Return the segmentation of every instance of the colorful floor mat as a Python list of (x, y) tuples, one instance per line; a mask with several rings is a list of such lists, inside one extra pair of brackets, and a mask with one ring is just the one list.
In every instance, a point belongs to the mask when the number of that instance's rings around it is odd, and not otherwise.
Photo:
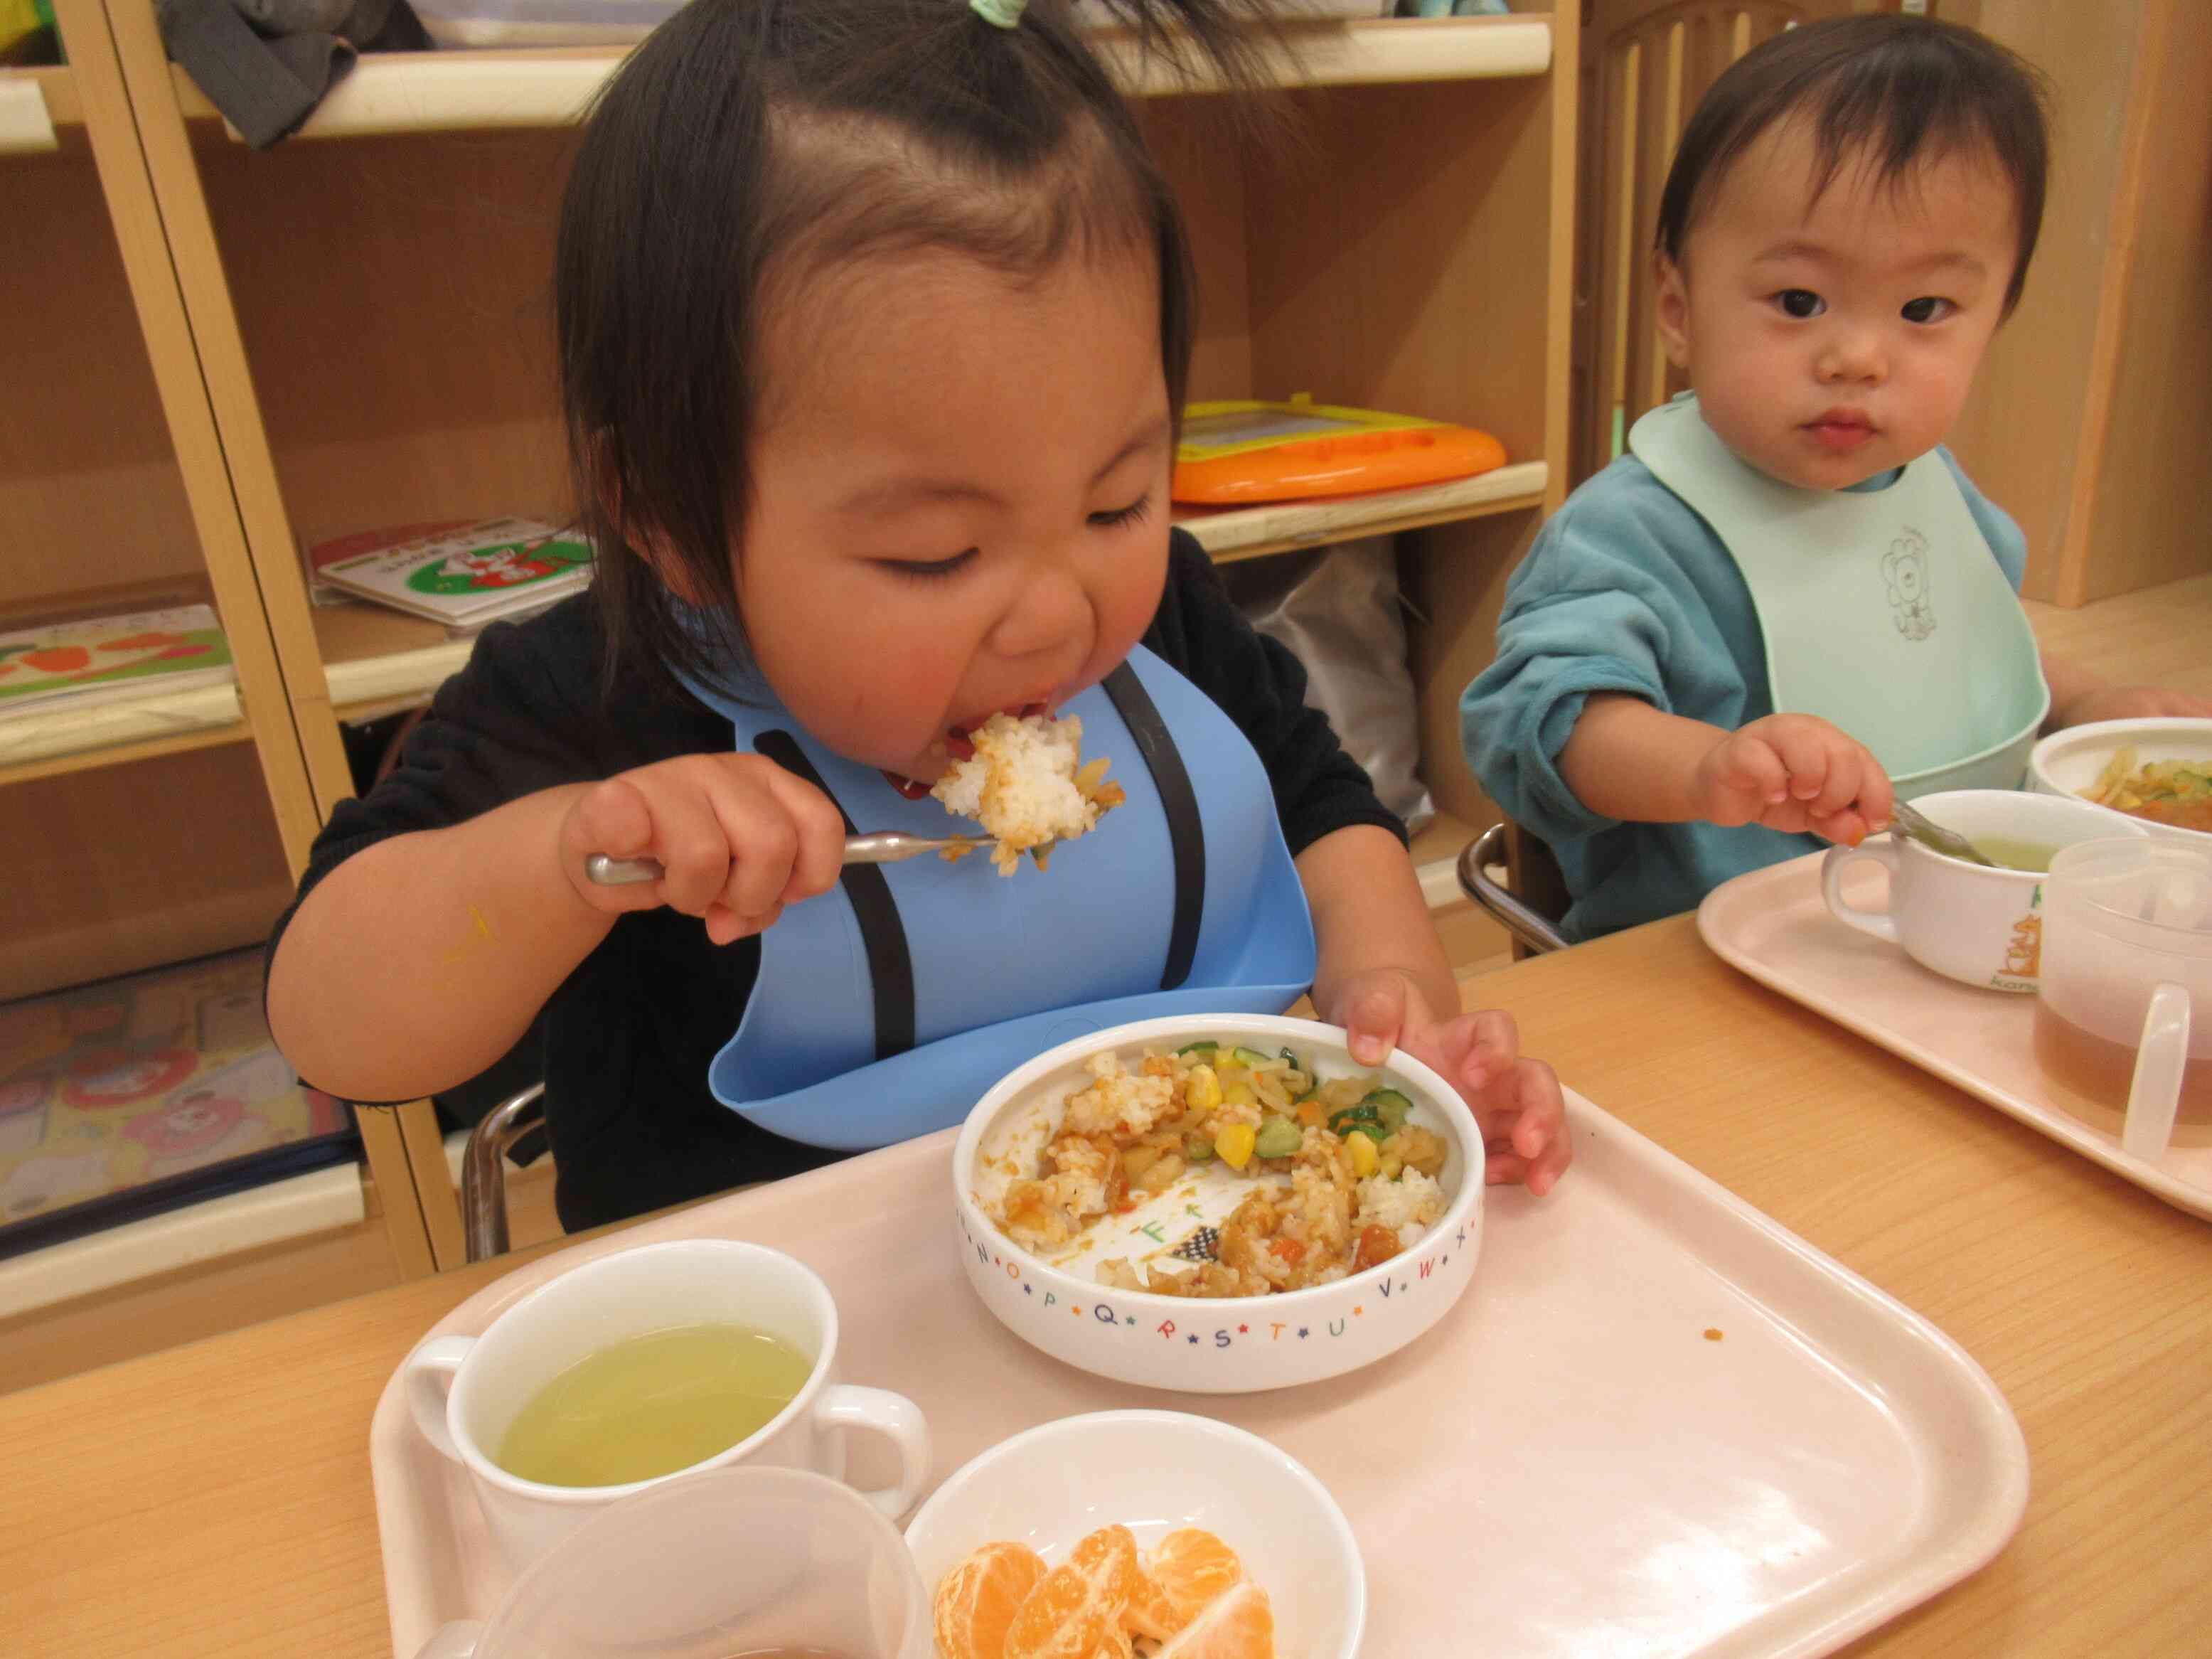
[(262, 1011), (262, 953), (257, 948), (0, 1006), (0, 1258), (357, 1157), (359, 1141), (348, 1107), (301, 1084), (271, 1042)]

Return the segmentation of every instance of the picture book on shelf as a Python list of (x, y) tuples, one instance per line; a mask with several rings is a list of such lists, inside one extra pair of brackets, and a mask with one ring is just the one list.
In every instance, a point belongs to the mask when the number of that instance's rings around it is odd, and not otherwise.
[(354, 604), (354, 596), (329, 582), (325, 573), (333, 565), (465, 530), (473, 522), (468, 520), (450, 520), (397, 526), (336, 537), (302, 548), (301, 556), (312, 603), (319, 606)]
[(84, 704), (228, 682), (234, 676), (230, 651), (213, 609), (197, 605), (46, 624), (0, 633), (0, 719), (36, 709), (47, 710), (62, 702)]
[(345, 537), (316, 544), (307, 554), (313, 584), (448, 625), (449, 631), (472, 632), (491, 621), (544, 609), (589, 583), (592, 554), (586, 542), (550, 524), (518, 517), (413, 525)]

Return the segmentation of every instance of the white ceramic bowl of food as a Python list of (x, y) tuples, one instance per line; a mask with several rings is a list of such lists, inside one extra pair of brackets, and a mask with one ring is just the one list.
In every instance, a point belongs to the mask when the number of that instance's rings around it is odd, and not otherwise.
[(1366, 1599), (1364, 1565), (1350, 1525), (1329, 1492), (1303, 1465), (1258, 1437), (1204, 1417), (1161, 1411), (1116, 1411), (1060, 1419), (1014, 1436), (984, 1452), (951, 1475), (915, 1515), (904, 1534), (925, 1588), (933, 1596), (944, 1576), (973, 1549), (993, 1541), (1024, 1542), (1054, 1565), (1085, 1535), (1113, 1523), (1128, 1527), (1140, 1549), (1150, 1552), (1172, 1529), (1194, 1526), (1213, 1533), (1236, 1552), (1248, 1579), (1267, 1591), (1275, 1621), (1276, 1650), (1289, 1659), (1353, 1659), (1364, 1630)]
[[(1431, 1068), (1399, 1051), (1371, 1068), (1351, 1059), (1341, 1028), (1281, 1017), (1230, 1015), (1146, 1020), (1101, 1031), (1054, 1048), (1006, 1077), (970, 1112), (954, 1150), (957, 1249), (970, 1282), (996, 1318), (1045, 1353), (1094, 1374), (1137, 1385), (1198, 1393), (1254, 1392), (1310, 1382), (1353, 1371), (1413, 1341), (1446, 1315), (1467, 1287), (1480, 1255), (1485, 1169), (1482, 1138), (1465, 1103)], [(1087, 1261), (1054, 1266), (1015, 1244), (991, 1212), (1008, 1182), (1028, 1171), (1070, 1093), (1091, 1081), (1085, 1062), (1108, 1050), (1133, 1070), (1148, 1050), (1171, 1050), (1198, 1039), (1247, 1044), (1267, 1054), (1291, 1047), (1323, 1078), (1377, 1075), (1412, 1102), (1411, 1121), (1443, 1137), (1448, 1152), (1437, 1180), (1443, 1193), (1443, 1215), (1418, 1242), (1388, 1261), (1328, 1284), (1262, 1296), (1202, 1299), (1108, 1287)], [(1245, 1189), (1217, 1172), (1213, 1180), (1177, 1185), (1113, 1222), (1121, 1239), (1152, 1227), (1136, 1244), (1158, 1256), (1200, 1224), (1218, 1224)], [(1090, 1248), (1090, 1261), (1112, 1249), (1111, 1242)]]
[[(2042, 738), (2031, 753), (2029, 787), (2044, 793), (2079, 797), (2097, 784), (2109, 763), (2120, 750), (2133, 748), (2137, 765), (2157, 762), (2188, 762), (2212, 767), (2212, 719), (2167, 717), (2095, 722), (2064, 729)], [(2097, 809), (2127, 823), (2147, 824), (2155, 835), (2181, 838), (2197, 846), (2212, 845), (2212, 834), (2159, 823), (2100, 805)]]

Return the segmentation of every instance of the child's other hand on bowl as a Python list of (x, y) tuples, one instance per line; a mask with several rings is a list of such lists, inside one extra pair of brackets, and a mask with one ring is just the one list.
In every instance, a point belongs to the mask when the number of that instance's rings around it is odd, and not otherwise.
[(1486, 1180), (1490, 1184), (1520, 1182), (1540, 1197), (1553, 1187), (1572, 1158), (1560, 1086), (1550, 1066), (1519, 1054), (1517, 1030), (1510, 1015), (1494, 1010), (1460, 1015), (1439, 1022), (1414, 980), (1400, 970), (1382, 967), (1356, 975), (1342, 985), (1327, 1017), (1345, 1028), (1353, 1060), (1363, 1065), (1380, 1065), (1395, 1046), (1429, 1066), (1456, 1088), (1474, 1115), (1486, 1146)]
[(1893, 805), (1891, 781), (1869, 750), (1829, 722), (1808, 714), (1778, 714), (1751, 722), (1714, 744), (1698, 764), (1693, 787), (1699, 817), (1725, 828), (1755, 823), (1783, 833), (1815, 833), (1830, 841), (1852, 847), (1887, 826)]

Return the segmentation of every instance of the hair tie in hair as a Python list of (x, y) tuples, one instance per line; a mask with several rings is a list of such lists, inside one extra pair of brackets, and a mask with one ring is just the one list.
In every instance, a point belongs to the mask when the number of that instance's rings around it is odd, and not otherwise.
[(970, 9), (986, 21), (1000, 29), (1012, 30), (1018, 25), (1028, 0), (969, 0)]

